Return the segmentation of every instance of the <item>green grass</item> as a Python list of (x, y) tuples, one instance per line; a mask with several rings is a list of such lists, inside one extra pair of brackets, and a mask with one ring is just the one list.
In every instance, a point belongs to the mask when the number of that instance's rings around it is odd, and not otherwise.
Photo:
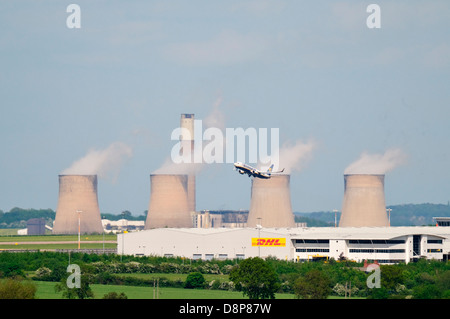
[[(18, 235), (5, 235), (6, 232), (2, 232), (3, 236), (0, 236), (0, 243), (5, 243), (10, 242), (13, 244), (0, 244), (0, 250), (14, 249), (33, 250), (38, 249), (43, 250), (50, 249), (48, 250), (57, 249), (78, 249), (78, 235), (41, 235), (37, 236), (31, 235), (30, 236), (26, 235), (22, 236)], [(84, 235), (80, 236), (80, 249), (102, 249), (104, 244), (105, 249), (115, 249), (117, 246), (117, 236), (114, 234), (105, 234), (104, 238), (102, 234), (99, 235)], [(87, 243), (87, 241), (94, 241), (97, 243)], [(68, 242), (66, 243), (55, 243), (57, 242)], [(115, 243), (111, 243), (112, 240)]]
[[(244, 297), (241, 292), (231, 291), (196, 289), (173, 288), (159, 287), (158, 290), (158, 298), (161, 299), (249, 299)], [(117, 285), (104, 285), (92, 284), (90, 286), (94, 294), (94, 299), (102, 299), (104, 295), (110, 292), (124, 293), (130, 299), (153, 299), (156, 294), (156, 290), (152, 287), (141, 287)], [(36, 281), (37, 288), (36, 299), (62, 299), (62, 293), (54, 291), (56, 283), (52, 282), (42, 282)], [(290, 294), (276, 294), (276, 299), (294, 299), (294, 295)]]
[[(78, 235), (2, 235), (0, 238), (0, 242), (29, 242), (33, 241), (38, 242), (46, 241), (50, 242), (55, 241), (78, 241)], [(96, 234), (94, 235), (81, 235), (80, 238), (81, 242), (86, 241), (94, 241), (103, 242), (103, 234)], [(105, 241), (116, 241), (118, 237), (114, 234), (105, 234), (104, 237)]]
[[(20, 244), (16, 245), (0, 245), (0, 250), (16, 249), (31, 250), (44, 250), (65, 249), (78, 249), (78, 244), (38, 244), (40, 245), (34, 244)], [(85, 244), (81, 243), (80, 249), (103, 249), (103, 243), (93, 243)], [(115, 244), (105, 243), (105, 249), (114, 249), (118, 246)]]
[[(165, 278), (171, 281), (175, 281), (180, 280), (184, 282), (189, 274), (164, 273), (119, 273), (118, 276), (138, 278), (144, 280), (149, 280), (161, 278)], [(222, 282), (230, 280), (228, 275), (208, 274), (202, 274), (207, 282), (214, 280), (218, 280)]]

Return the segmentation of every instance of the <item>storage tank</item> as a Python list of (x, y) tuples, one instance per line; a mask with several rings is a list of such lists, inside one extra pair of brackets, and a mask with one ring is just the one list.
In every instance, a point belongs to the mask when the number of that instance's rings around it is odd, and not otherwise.
[(79, 230), (83, 234), (90, 234), (97, 233), (101, 234), (103, 230), (98, 202), (97, 187), (97, 175), (59, 175), (59, 193), (58, 202), (52, 234), (78, 234)]
[(344, 196), (341, 215), (339, 225), (341, 227), (384, 227), (389, 226), (389, 222), (386, 211), (384, 188), (384, 175), (378, 174), (374, 175), (370, 174), (348, 174), (344, 176)]
[(145, 229), (160, 228), (189, 228), (193, 227), (191, 212), (189, 208), (188, 195), (188, 175), (164, 174), (152, 174), (150, 177), (151, 190), (149, 207), (145, 227)]
[(267, 228), (276, 228), (295, 227), (295, 220), (292, 210), (290, 192), (290, 175), (286, 174), (272, 175), (269, 179), (252, 178), (251, 201), (249, 213), (247, 221), (247, 227), (256, 227), (257, 224)]

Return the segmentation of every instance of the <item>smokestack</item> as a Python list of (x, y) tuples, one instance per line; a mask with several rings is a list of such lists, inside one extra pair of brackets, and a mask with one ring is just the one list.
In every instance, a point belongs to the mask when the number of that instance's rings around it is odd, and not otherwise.
[(256, 178), (252, 179), (251, 201), (247, 224), (248, 227), (256, 227), (256, 225), (261, 225), (264, 227), (272, 228), (281, 227), (295, 227), (295, 223), (294, 216), (292, 212), (290, 193), (290, 175), (284, 174), (282, 175), (275, 175), (268, 179), (262, 179)]
[(159, 228), (163, 228), (167, 227), (172, 228), (189, 228), (193, 227), (191, 212), (189, 208), (188, 195), (188, 175), (162, 174), (150, 174), (151, 187), (150, 202), (145, 227), (145, 229)]
[(59, 193), (58, 204), (52, 234), (77, 234), (79, 230), (79, 221), (80, 223), (80, 233), (102, 233), (103, 230), (98, 202), (97, 189), (97, 175), (59, 175)]
[(341, 216), (339, 226), (342, 227), (385, 227), (389, 225), (385, 204), (384, 187), (384, 175), (379, 174), (375, 175), (365, 174), (349, 174), (344, 176), (344, 196)]
[[(188, 131), (182, 130), (182, 134), (180, 138), (181, 142), (181, 148), (182, 146), (181, 152), (183, 152), (183, 148), (190, 148), (191, 159), (191, 163), (193, 163), (194, 149), (194, 114), (181, 114), (180, 127), (185, 129)], [(188, 175), (188, 186), (187, 190), (188, 198), (188, 203), (189, 211), (195, 212), (196, 206), (196, 179), (195, 174), (192, 173)]]

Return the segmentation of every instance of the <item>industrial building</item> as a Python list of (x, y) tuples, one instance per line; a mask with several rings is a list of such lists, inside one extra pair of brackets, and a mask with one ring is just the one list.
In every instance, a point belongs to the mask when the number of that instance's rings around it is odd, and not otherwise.
[(283, 174), (273, 176), (269, 179), (265, 179), (253, 178), (252, 181), (250, 207), (247, 224), (250, 227), (255, 227), (258, 225), (271, 228), (284, 227), (295, 227), (295, 221), (291, 205), (290, 188), (290, 175)]
[(191, 212), (189, 208), (188, 191), (188, 175), (162, 174), (154, 174), (150, 176), (151, 182), (151, 192), (148, 212), (145, 227), (147, 229), (169, 227), (192, 227), (192, 221)]
[(128, 255), (148, 255), (208, 260), (213, 259), (240, 259), (258, 256), (264, 258), (270, 256), (280, 259), (298, 262), (319, 259), (346, 259), (360, 262), (365, 260), (376, 261), (380, 264), (408, 263), (421, 258), (441, 260), (448, 260), (450, 253), (450, 228), (446, 227), (322, 227), (300, 228), (277, 228), (247, 227), (243, 228), (162, 228), (122, 234), (118, 234), (118, 253)]
[(342, 213), (339, 225), (341, 227), (361, 227), (370, 226), (381, 227), (389, 226), (389, 222), (386, 211), (384, 188), (384, 175), (355, 174), (353, 175), (344, 175), (344, 195), (342, 209)]
[[(150, 185), (151, 191), (147, 218), (146, 220), (145, 229), (150, 229), (164, 227), (193, 227), (193, 220), (192, 216), (195, 212), (196, 206), (196, 179), (195, 174), (192, 169), (186, 169), (186, 171), (179, 174), (168, 173), (164, 174), (152, 174), (150, 177)], [(180, 139), (181, 153), (185, 152), (193, 158), (194, 152), (194, 114), (181, 114), (180, 124), (181, 132)]]
[(96, 233), (102, 234), (103, 230), (98, 201), (97, 186), (97, 175), (59, 175), (59, 193), (58, 202), (52, 234), (70, 234), (85, 233), (89, 234)]

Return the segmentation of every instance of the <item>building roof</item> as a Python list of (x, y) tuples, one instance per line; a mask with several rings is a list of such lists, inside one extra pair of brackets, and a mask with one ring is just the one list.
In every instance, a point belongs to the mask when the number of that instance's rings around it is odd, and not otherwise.
[[(412, 227), (328, 227), (284, 228), (261, 228), (261, 233), (267, 234), (271, 233), (275, 236), (288, 236), (292, 238), (321, 239), (392, 239), (408, 235), (429, 235), (446, 238), (450, 237), (450, 227), (410, 226)], [(240, 233), (245, 232), (249, 232), (254, 233), (257, 228), (159, 228), (157, 229), (151, 229), (138, 232), (135, 234), (143, 234), (143, 232), (156, 232), (161, 231), (168, 232), (183, 233), (195, 236), (203, 236), (214, 235), (232, 232)]]

